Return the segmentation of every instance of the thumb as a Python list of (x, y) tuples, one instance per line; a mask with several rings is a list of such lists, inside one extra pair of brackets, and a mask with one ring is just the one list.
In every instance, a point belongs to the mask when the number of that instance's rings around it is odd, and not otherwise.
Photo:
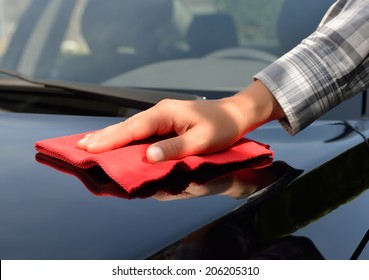
[(147, 149), (146, 155), (149, 161), (152, 163), (175, 159), (179, 159), (189, 155), (191, 155), (199, 152), (195, 144), (189, 144), (195, 142), (189, 141), (188, 137), (184, 134), (185, 135), (178, 136), (160, 141), (153, 144)]

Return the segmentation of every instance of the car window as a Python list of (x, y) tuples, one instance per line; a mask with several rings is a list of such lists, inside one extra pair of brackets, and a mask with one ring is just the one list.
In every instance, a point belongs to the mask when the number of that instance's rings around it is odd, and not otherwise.
[(2, 57), (1, 67), (14, 70), (37, 78), (63, 80), (96, 84), (190, 91), (197, 90), (232, 93), (242, 88), (251, 80), (252, 76), (297, 44), (317, 26), (321, 17), (334, 0), (144, 0), (106, 0), (39, 0), (17, 1), (3, 0), (6, 7), (0, 21), (2, 27), (1, 46), (0, 52)]
[[(109, 5), (95, 0), (78, 1), (70, 21), (71, 23), (61, 46), (54, 78), (97, 83), (108, 81), (112, 78), (149, 65), (156, 65), (160, 62), (177, 61), (173, 68), (180, 69), (181, 63), (193, 59), (199, 60), (207, 57), (215, 59), (228, 58), (243, 60), (254, 60), (262, 62), (256, 70), (275, 60), (280, 53), (278, 45), (277, 30), (277, 22), (284, 0), (258, 1), (246, 1), (202, 0), (198, 1), (184, 0), (172, 0), (138, 1), (109, 1)], [(206, 66), (207, 60), (202, 60), (200, 63)], [(161, 87), (153, 83), (152, 87)], [(142, 18), (141, 14), (150, 15)]]
[(278, 20), (284, 0), (274, 0), (270, 1), (266, 0), (254, 1), (246, 1), (238, 0), (232, 1), (216, 0), (215, 5), (218, 11), (224, 12), (230, 15), (234, 20), (239, 40), (241, 46), (246, 46), (263, 47), (266, 49), (278, 48), (278, 39), (277, 30)]
[(24, 12), (27, 8), (29, 4), (30, 0), (2, 0), (0, 3), (0, 64), (2, 58), (8, 47), (8, 45), (13, 35)]

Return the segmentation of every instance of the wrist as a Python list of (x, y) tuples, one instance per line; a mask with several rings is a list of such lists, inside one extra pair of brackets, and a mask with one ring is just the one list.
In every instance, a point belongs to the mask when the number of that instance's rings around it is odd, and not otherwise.
[(238, 115), (237, 119), (240, 120), (240, 126), (242, 127), (243, 133), (246, 133), (253, 130), (258, 127), (267, 122), (285, 117), (285, 114), (278, 102), (273, 95), (265, 85), (261, 81), (257, 80), (249, 86), (231, 97), (227, 98), (227, 101), (233, 104), (233, 112)]

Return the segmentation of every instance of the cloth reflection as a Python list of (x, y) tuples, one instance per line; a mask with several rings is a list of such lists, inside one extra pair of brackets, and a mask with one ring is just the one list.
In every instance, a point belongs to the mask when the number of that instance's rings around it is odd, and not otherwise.
[(106, 174), (100, 167), (95, 167), (88, 169), (83, 169), (79, 168), (60, 160), (38, 153), (35, 160), (66, 174), (72, 175), (79, 179), (92, 194), (99, 196), (112, 196), (126, 199), (145, 198), (151, 197), (158, 200), (163, 201), (186, 199), (210, 195), (225, 195), (237, 199), (252, 197), (259, 195), (266, 190), (272, 189), (289, 181), (298, 176), (302, 172), (287, 165), (286, 163), (277, 161), (266, 167), (261, 169), (243, 168), (230, 172), (225, 175), (221, 175), (213, 174), (208, 183), (202, 185), (191, 183), (186, 187), (179, 187), (171, 181), (169, 185), (164, 183), (156, 186), (144, 187), (132, 193), (128, 193), (118, 184), (109, 177)]

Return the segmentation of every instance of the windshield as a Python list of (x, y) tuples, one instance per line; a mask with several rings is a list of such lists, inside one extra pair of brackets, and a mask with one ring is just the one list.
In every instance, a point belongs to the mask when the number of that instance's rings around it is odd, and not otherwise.
[(35, 78), (62, 80), (95, 84), (189, 91), (196, 90), (232, 93), (242, 88), (251, 81), (252, 76), (300, 42), (303, 38), (314, 30), (327, 9), (335, 1), (331, 0), (123, 0), (0, 0), (0, 60), (1, 68), (10, 69)]

